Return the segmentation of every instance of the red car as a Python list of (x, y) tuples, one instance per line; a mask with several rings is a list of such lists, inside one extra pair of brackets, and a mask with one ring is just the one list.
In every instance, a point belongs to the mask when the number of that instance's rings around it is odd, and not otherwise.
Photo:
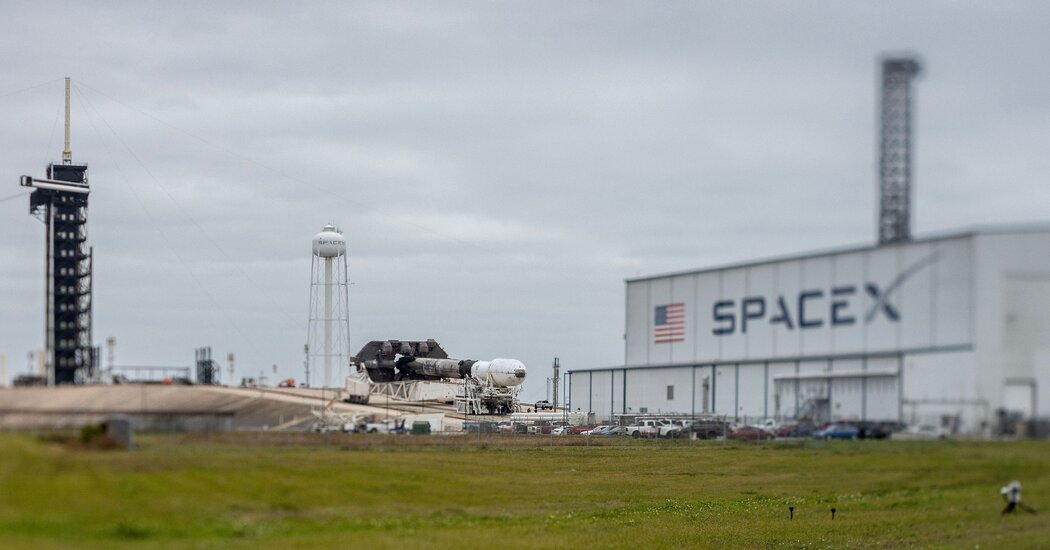
[(760, 428), (752, 426), (742, 426), (732, 430), (730, 437), (731, 439), (740, 440), (746, 440), (751, 441), (773, 439), (774, 435)]

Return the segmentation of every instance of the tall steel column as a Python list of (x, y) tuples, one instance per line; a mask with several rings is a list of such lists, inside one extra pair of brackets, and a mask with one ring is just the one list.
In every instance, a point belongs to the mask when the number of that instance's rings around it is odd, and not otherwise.
[(882, 63), (881, 114), (880, 129), (880, 163), (879, 167), (880, 183), (878, 231), (880, 245), (910, 240), (912, 149), (911, 123), (912, 117), (912, 81), (920, 72), (920, 65), (917, 59), (911, 57), (885, 58)]

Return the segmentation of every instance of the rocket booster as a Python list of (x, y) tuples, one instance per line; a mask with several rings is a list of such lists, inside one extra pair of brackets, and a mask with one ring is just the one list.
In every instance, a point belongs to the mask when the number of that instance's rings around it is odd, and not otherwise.
[(406, 369), (422, 375), (446, 378), (465, 378), (469, 376), (482, 381), (486, 381), (498, 386), (516, 386), (522, 384), (526, 375), (526, 368), (522, 362), (514, 359), (498, 358), (487, 361), (463, 360), (416, 357), (404, 362), (398, 361), (398, 369)]

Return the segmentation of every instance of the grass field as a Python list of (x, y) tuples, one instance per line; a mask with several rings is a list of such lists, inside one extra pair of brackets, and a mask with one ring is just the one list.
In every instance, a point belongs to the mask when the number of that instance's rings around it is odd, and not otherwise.
[[(0, 434), (0, 546), (7, 548), (79, 547), (262, 548), (358, 547), (363, 548), (667, 548), (688, 547), (823, 548), (927, 547), (1050, 548), (1050, 442), (892, 442), (888, 441), (778, 442), (756, 445), (676, 441), (655, 445), (633, 441), (611, 446), (548, 446), (545, 438), (487, 439), (347, 436), (270, 441), (249, 435), (212, 439), (157, 436), (140, 438), (137, 452), (79, 450), (26, 434)], [(1025, 502), (1042, 511), (1039, 515), (1000, 516), (999, 487), (1014, 478), (1023, 481)], [(788, 520), (788, 506), (795, 506), (795, 520)]]

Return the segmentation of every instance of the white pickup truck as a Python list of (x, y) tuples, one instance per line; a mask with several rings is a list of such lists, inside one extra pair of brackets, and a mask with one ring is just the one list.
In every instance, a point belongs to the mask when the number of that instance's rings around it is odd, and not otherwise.
[(641, 420), (625, 428), (624, 433), (633, 437), (677, 437), (681, 432), (681, 427), (662, 420)]

